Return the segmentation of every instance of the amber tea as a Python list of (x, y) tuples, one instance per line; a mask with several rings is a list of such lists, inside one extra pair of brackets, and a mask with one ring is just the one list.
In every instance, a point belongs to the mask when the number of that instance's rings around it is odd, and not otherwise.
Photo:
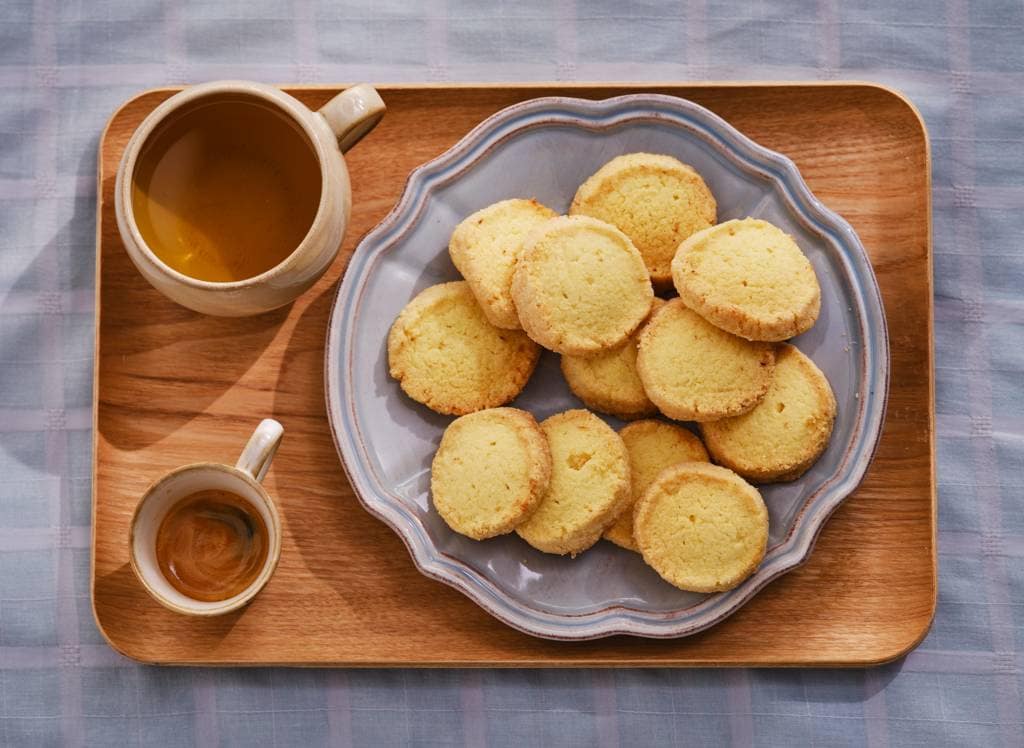
[(161, 260), (179, 272), (199, 280), (221, 282), (236, 281), (254, 277), (280, 264), (301, 242), (313, 223), (321, 197), (321, 171), (314, 149), (300, 127), (280, 111), (257, 99), (231, 96), (206, 99), (166, 121), (153, 133), (139, 157), (132, 183), (134, 219), (146, 243)]

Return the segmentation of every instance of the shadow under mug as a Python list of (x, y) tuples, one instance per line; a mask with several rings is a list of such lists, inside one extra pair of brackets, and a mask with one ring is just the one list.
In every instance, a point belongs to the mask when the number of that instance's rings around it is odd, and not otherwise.
[[(164, 101), (145, 118), (129, 140), (117, 171), (115, 191), (115, 210), (119, 232), (128, 255), (147, 282), (170, 299), (197, 312), (220, 316), (246, 316), (258, 314), (286, 305), (308, 290), (332, 263), (338, 253), (351, 211), (351, 187), (343, 154), (380, 122), (386, 107), (375, 89), (365, 84), (349, 87), (315, 112), (278, 88), (250, 81), (218, 81), (188, 87)], [(301, 131), (315, 155), (321, 176), (320, 198), (313, 221), (301, 242), (279, 264), (251, 278), (222, 282), (197, 279), (180, 272), (163, 261), (146, 242), (136, 220), (133, 202), (133, 184), (140, 155), (167, 120), (200, 105), (226, 96), (251, 100), (275, 110)]]
[[(261, 484), (283, 436), (283, 427), (275, 419), (264, 419), (253, 433), (234, 467), (223, 464), (207, 462), (195, 463), (178, 468), (164, 475), (149, 487), (137, 506), (131, 522), (128, 542), (131, 567), (145, 589), (157, 602), (175, 612), (195, 616), (217, 616), (237, 610), (250, 602), (262, 589), (275, 571), (280, 556), (282, 541), (281, 521), (275, 504)], [(268, 534), (268, 554), (263, 566), (254, 580), (242, 592), (223, 600), (201, 602), (178, 591), (162, 573), (157, 557), (157, 536), (161, 524), (171, 508), (181, 499), (196, 492), (211, 489), (227, 491), (243, 499), (260, 514)]]

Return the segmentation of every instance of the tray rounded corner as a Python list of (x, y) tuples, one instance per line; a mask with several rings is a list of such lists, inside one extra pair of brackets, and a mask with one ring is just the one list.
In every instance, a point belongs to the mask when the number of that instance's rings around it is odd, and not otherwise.
[(875, 81), (859, 81), (857, 85), (872, 89), (894, 100), (911, 119), (912, 129), (919, 130), (922, 137), (926, 153), (930, 160), (931, 149), (930, 142), (930, 135), (926, 121), (921, 111), (907, 93), (893, 86)]
[[(97, 580), (95, 550), (95, 534), (92, 540), (93, 551), (91, 555), (90, 586), (89, 595), (90, 609), (95, 626), (103, 639), (109, 647), (117, 653), (136, 662), (150, 665), (163, 663), (146, 655), (144, 651), (137, 651), (128, 645), (121, 642), (107, 629), (104, 619), (97, 606)], [(93, 526), (95, 529), (95, 512), (93, 518)], [(95, 511), (95, 497), (93, 498), (93, 506)]]
[(167, 86), (165, 87), (152, 87), (138, 92), (119, 104), (106, 121), (101, 131), (98, 148), (100, 155), (98, 162), (99, 167), (103, 164), (102, 154), (111, 129), (119, 119), (125, 116), (132, 106), (140, 102), (147, 97), (154, 95), (165, 94), (169, 96), (180, 91), (180, 87)]
[(864, 661), (863, 666), (868, 667), (879, 667), (901, 659), (908, 655), (922, 643), (929, 633), (933, 624), (936, 611), (936, 597), (934, 586), (932, 598), (926, 615), (921, 618), (919, 623), (915, 621), (912, 625), (908, 626), (893, 645), (873, 652), (871, 657)]
[[(97, 195), (102, 195), (103, 157), (103, 152), (106, 148), (106, 143), (110, 137), (111, 130), (122, 117), (130, 117), (131, 108), (148, 96), (163, 94), (170, 96), (181, 90), (180, 86), (155, 86), (151, 88), (146, 88), (126, 98), (103, 124), (103, 129), (99, 131), (99, 141), (96, 148), (96, 178), (100, 186)], [(139, 126), (139, 122), (133, 122), (132, 130)]]
[(108, 632), (96, 607), (96, 601), (94, 590), (90, 596), (90, 607), (92, 614), (94, 624), (107, 645), (118, 654), (141, 664), (149, 665), (164, 664), (146, 656), (144, 652), (137, 652), (117, 640)]

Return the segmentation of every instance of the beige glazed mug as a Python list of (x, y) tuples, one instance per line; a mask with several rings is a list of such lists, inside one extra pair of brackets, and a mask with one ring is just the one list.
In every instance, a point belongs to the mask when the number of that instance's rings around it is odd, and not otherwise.
[[(317, 111), (311, 111), (298, 100), (275, 87), (248, 81), (219, 81), (189, 87), (165, 100), (145, 118), (128, 142), (116, 176), (115, 209), (119, 232), (129, 257), (150, 284), (177, 303), (201, 313), (222, 316), (244, 316), (262, 313), (288, 304), (311, 287), (336, 258), (350, 216), (352, 191), (343, 154), (379, 123), (386, 107), (374, 88), (364, 84), (345, 89)], [(238, 127), (238, 145), (271, 151), (286, 171), (298, 159), (284, 148), (296, 139), (303, 144), (302, 163), (309, 162), (310, 182), (319, 179), (319, 202), (310, 194), (308, 216), (291, 246), (282, 246), (277, 262), (250, 276), (213, 280), (194, 277), (173, 266), (144, 236), (139, 203), (148, 202), (139, 197), (137, 178), (148, 168), (146, 159), (174, 126), (190, 117), (194, 119), (224, 103), (244, 105), (270, 112), (287, 127), (287, 139), (265, 133), (262, 142), (250, 127)], [(258, 189), (260, 181), (238, 178), (234, 182), (224, 179), (204, 185), (217, 196), (204, 209), (209, 212), (214, 230), (223, 230), (216, 220), (220, 197), (229, 210), (231, 199), (249, 188)], [(271, 229), (278, 228), (272, 215), (256, 210), (253, 215), (255, 236), (264, 238), (259, 221)], [(173, 175), (189, 152), (178, 150), (168, 164), (161, 164), (164, 173)], [(244, 236), (238, 236), (238, 247), (231, 244), (233, 236), (219, 237), (235, 253), (251, 251)], [(205, 179), (201, 163), (189, 178)], [(186, 196), (200, 191), (183, 189), (178, 194)], [(286, 195), (295, 191), (283, 188), (284, 181), (277, 185)], [(273, 170), (264, 182), (273, 182)], [(157, 207), (174, 211), (174, 205)], [(217, 147), (213, 152), (231, 150)]]
[[(274, 419), (264, 419), (252, 434), (235, 466), (209, 462), (194, 463), (172, 470), (151, 485), (138, 503), (130, 525), (129, 540), (130, 565), (145, 589), (157, 602), (173, 611), (186, 615), (208, 617), (229, 613), (245, 606), (263, 589), (275, 570), (281, 553), (282, 537), (281, 521), (274, 502), (261, 484), (283, 436), (283, 427)], [(252, 581), (227, 598), (204, 600), (185, 594), (165, 575), (158, 548), (161, 527), (168, 515), (185, 500), (199, 492), (225, 492), (245, 503), (247, 512), (258, 517), (266, 531), (263, 539), (266, 556), (261, 565), (253, 564)], [(209, 541), (224, 533), (213, 532), (205, 536), (198, 533), (188, 536), (184, 543), (186, 552), (195, 549), (201, 552), (210, 548)], [(211, 558), (196, 562), (206, 564), (201, 573), (214, 574), (219, 570), (216, 564), (221, 561), (214, 550)], [(229, 533), (239, 529), (236, 517), (218, 516), (213, 521), (229, 527)]]

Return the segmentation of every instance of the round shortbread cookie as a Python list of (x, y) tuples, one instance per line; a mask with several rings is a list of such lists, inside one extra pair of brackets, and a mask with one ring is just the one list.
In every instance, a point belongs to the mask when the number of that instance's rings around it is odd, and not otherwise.
[(681, 244), (671, 264), (674, 284), (686, 304), (718, 327), (749, 340), (780, 341), (803, 333), (813, 325), (820, 311), (821, 292), (813, 266), (790, 236), (774, 225), (759, 219), (747, 218), (728, 221), (695, 234)]
[(794, 480), (805, 472), (818, 458), (826, 448), (831, 435), (836, 413), (836, 402), (828, 380), (814, 362), (792, 345), (780, 344), (776, 350), (776, 364), (772, 383), (764, 399), (753, 410), (739, 416), (701, 425), (707, 446), (716, 461), (750, 480), (765, 483)]
[[(642, 327), (620, 346), (588, 357), (565, 355), (561, 356), (561, 370), (571, 390), (588, 408), (629, 420), (655, 414), (657, 409), (647, 396), (636, 369), (637, 338)], [(652, 314), (666, 302), (655, 297), (652, 307)]]
[(431, 467), (431, 490), (434, 507), (453, 531), (480, 540), (507, 533), (533, 513), (547, 492), (551, 474), (551, 457), (545, 436), (531, 414), (515, 408), (494, 408), (465, 415), (453, 421), (445, 431)]
[(440, 413), (459, 415), (504, 404), (518, 395), (534, 370), (540, 353), (539, 347), (522, 332), (499, 329), (489, 323), (466, 282), (459, 281), (436, 285), (425, 289), (406, 305), (393, 324), (388, 337), (388, 354), (390, 374), (411, 398)]
[(628, 451), (631, 469), (632, 495), (631, 505), (604, 534), (604, 538), (624, 548), (635, 551), (639, 550), (633, 536), (633, 504), (665, 468), (684, 462), (708, 462), (708, 454), (699, 438), (683, 427), (656, 420), (642, 420), (627, 425), (618, 432)]
[(616, 432), (595, 415), (579, 408), (554, 415), (542, 422), (540, 426), (547, 438), (552, 458), (552, 475), (548, 492), (535, 512), (524, 522), (516, 527), (516, 532), (531, 546), (548, 553), (576, 555), (596, 543), (605, 529), (624, 511), (631, 498), (629, 458), (624, 443)]
[(774, 350), (772, 344), (751, 342), (719, 329), (685, 306), (680, 299), (672, 299), (655, 314), (644, 328), (639, 338), (637, 369), (647, 395), (664, 414), (678, 420), (709, 421), (743, 413), (754, 407), (765, 395), (771, 382), (774, 363)]
[(488, 319), (495, 326), (506, 329), (522, 329), (511, 294), (512, 278), (525, 237), (540, 224), (556, 216), (555, 212), (533, 199), (510, 199), (493, 204), (470, 215), (455, 228), (449, 243), (449, 253), (454, 265), (465, 278)]
[(634, 518), (634, 535), (645, 562), (669, 583), (683, 590), (706, 593), (722, 591), (735, 587), (755, 570), (765, 555), (769, 525), (768, 512), (759, 492), (732, 471), (711, 464), (692, 462), (670, 467), (661, 473), (636, 503)]
[(614, 158), (603, 166), (580, 186), (570, 208), (570, 215), (588, 215), (615, 225), (631, 239), (643, 257), (653, 282), (660, 287), (669, 286), (672, 279), (671, 262), (680, 243), (694, 233), (712, 225), (716, 218), (716, 201), (701, 176), (691, 167), (670, 156), (646, 153), (631, 153)]
[(613, 226), (592, 218), (579, 216), (554, 218), (541, 225), (527, 238), (513, 277), (512, 294), (522, 326), (533, 340), (556, 352), (574, 355), (591, 355), (622, 344), (647, 316), (652, 305), (653, 291), (642, 258), (627, 236)]

